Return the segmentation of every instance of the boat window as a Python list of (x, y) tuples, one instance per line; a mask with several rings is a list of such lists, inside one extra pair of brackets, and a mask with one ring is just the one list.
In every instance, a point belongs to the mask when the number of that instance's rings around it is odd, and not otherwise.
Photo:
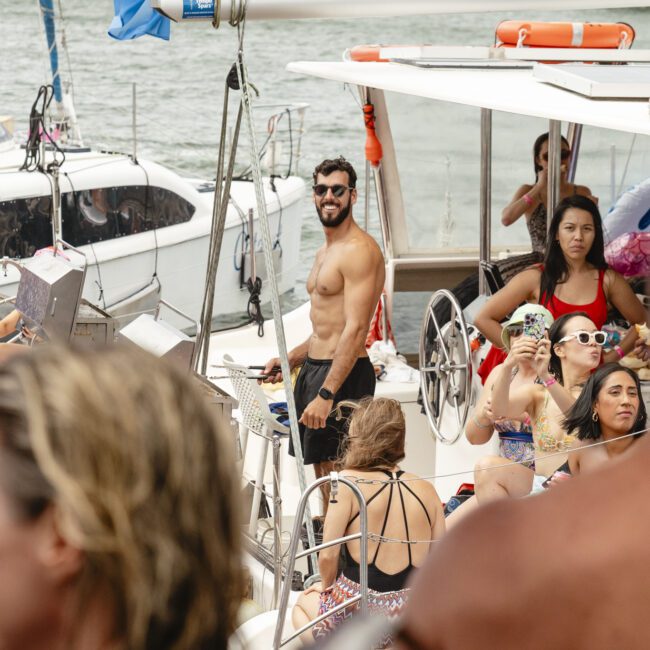
[(39, 249), (52, 245), (52, 233), (50, 217), (51, 207), (51, 196), (41, 196), (31, 198), (6, 201), (0, 202), (0, 257), (21, 258), (31, 257)]
[(194, 213), (195, 208), (192, 204), (173, 192), (163, 188), (147, 186), (124, 186), (77, 191), (64, 194), (62, 200), (62, 220), (64, 239), (74, 246), (89, 244), (130, 235), (189, 221)]
[(153, 218), (157, 228), (169, 226), (189, 221), (195, 212), (195, 206), (178, 195), (166, 189), (155, 187), (149, 187), (151, 207), (153, 211)]
[(402, 201), (404, 209), (403, 222), (406, 231), (401, 238), (400, 252), (411, 254), (429, 254), (444, 250), (473, 248), (478, 245), (479, 192), (480, 169), (478, 153), (480, 145), (480, 130), (479, 111), (469, 107), (433, 101), (429, 99), (389, 92), (385, 94), (401, 184)]
[[(397, 254), (424, 255), (454, 252), (462, 254), (478, 247), (480, 215), (480, 109), (389, 92), (385, 94), (400, 180), (401, 197), (393, 196), (393, 206), (403, 205), (404, 213), (399, 210), (390, 211), (392, 187), (387, 185), (392, 232)], [(493, 257), (530, 250), (530, 240), (525, 218), (508, 227), (501, 225), (501, 212), (521, 185), (535, 183), (532, 148), (537, 136), (549, 130), (548, 120), (494, 111), (492, 115), (492, 144), (491, 233)], [(600, 212), (604, 218), (626, 190), (648, 179), (650, 166), (650, 137), (590, 127), (584, 127), (575, 177), (575, 184), (588, 186), (599, 201)], [(567, 124), (562, 123), (562, 131), (566, 136)]]

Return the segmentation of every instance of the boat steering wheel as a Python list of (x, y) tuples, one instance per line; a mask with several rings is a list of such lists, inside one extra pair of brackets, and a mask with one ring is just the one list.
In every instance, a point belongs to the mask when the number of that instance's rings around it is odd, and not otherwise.
[[(420, 385), (424, 408), (430, 426), (438, 440), (445, 444), (453, 444), (458, 440), (464, 429), (470, 408), (473, 373), (468, 329), (460, 303), (451, 291), (443, 289), (433, 294), (427, 306), (420, 336), (419, 361)], [(453, 409), (455, 416), (451, 426), (442, 418)], [(440, 313), (449, 310), (449, 320), (444, 319)]]

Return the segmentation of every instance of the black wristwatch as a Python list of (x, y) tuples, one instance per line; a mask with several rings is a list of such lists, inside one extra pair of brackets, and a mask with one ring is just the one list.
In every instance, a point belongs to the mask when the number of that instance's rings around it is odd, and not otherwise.
[(323, 386), (324, 387), (319, 388), (318, 395), (325, 400), (333, 400), (334, 396), (334, 393)]

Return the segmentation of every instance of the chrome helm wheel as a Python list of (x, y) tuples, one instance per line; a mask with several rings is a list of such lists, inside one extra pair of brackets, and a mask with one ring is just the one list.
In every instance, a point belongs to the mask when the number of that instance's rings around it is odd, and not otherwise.
[[(454, 444), (463, 432), (468, 415), (471, 401), (472, 377), (473, 373), (468, 328), (459, 302), (451, 291), (443, 289), (434, 293), (427, 306), (420, 336), (419, 363), (421, 391), (425, 412), (431, 428), (438, 440), (445, 444)], [(451, 409), (455, 412), (454, 431), (443, 431), (445, 424), (443, 418)], [(450, 313), (448, 321), (443, 319), (440, 314), (447, 307)]]

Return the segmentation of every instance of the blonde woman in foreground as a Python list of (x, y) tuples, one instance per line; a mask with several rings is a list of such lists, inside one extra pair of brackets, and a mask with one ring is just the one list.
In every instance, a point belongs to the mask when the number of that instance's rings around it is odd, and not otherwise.
[[(341, 461), (341, 475), (352, 480), (359, 479), (358, 486), (366, 499), (368, 518), (368, 554), (369, 608), (372, 613), (396, 617), (406, 601), (408, 593), (405, 584), (412, 569), (421, 566), (431, 549), (432, 543), (443, 535), (445, 526), (441, 502), (432, 484), (400, 469), (398, 463), (405, 458), (405, 419), (399, 401), (383, 398), (368, 398), (358, 403), (342, 402), (341, 406), (354, 408), (349, 423), (347, 448)], [(302, 593), (293, 610), (293, 622), (296, 629), (360, 592), (359, 575), (360, 542), (356, 540), (347, 544), (342, 570), (339, 575), (340, 545), (324, 549), (319, 553), (319, 570), (322, 581)], [(348, 487), (341, 485), (336, 501), (330, 503), (324, 525), (324, 542), (359, 532), (359, 513), (358, 502)], [(326, 637), (331, 630), (353, 614), (358, 608), (354, 604), (317, 624), (313, 629), (313, 635), (305, 632), (304, 641)], [(395, 543), (396, 539), (407, 543)]]
[(234, 626), (242, 588), (236, 496), (238, 492), (229, 437), (216, 419), (210, 404), (183, 373), (133, 348), (81, 352), (48, 345), (0, 366), (0, 649), (5, 650), (197, 650), (225, 648)]

